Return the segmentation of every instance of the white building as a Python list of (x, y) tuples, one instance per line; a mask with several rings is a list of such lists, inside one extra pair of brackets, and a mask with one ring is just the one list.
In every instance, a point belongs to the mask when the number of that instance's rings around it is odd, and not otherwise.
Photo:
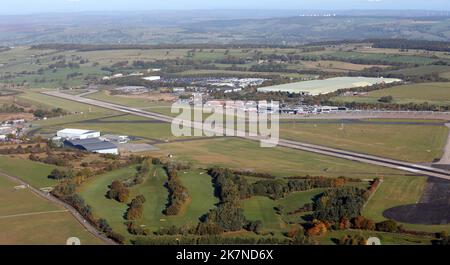
[(64, 129), (57, 132), (57, 137), (60, 137), (64, 139), (83, 139), (96, 138), (100, 137), (100, 132), (98, 131), (87, 130), (75, 129)]
[(161, 77), (159, 76), (149, 76), (147, 77), (146, 77), (141, 78), (147, 81), (157, 81), (161, 79)]

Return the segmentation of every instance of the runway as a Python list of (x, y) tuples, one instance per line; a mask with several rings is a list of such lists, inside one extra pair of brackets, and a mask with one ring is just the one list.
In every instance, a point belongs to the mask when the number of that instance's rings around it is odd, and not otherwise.
[[(450, 171), (435, 168), (402, 161), (385, 158), (371, 155), (348, 151), (317, 145), (310, 144), (294, 141), (280, 139), (278, 145), (278, 146), (315, 153), (354, 161), (386, 167), (409, 172), (414, 174), (434, 177), (447, 180), (450, 180)], [(160, 114), (111, 103), (62, 93), (57, 91), (42, 92), (42, 93), (51, 96), (82, 103), (100, 107), (138, 116), (145, 117), (170, 123), (176, 118)], [(203, 130), (203, 123), (192, 122), (191, 128)], [(248, 136), (241, 136), (240, 138), (256, 141), (260, 141), (265, 138)], [(223, 128), (219, 127), (209, 131), (212, 132), (223, 132)]]

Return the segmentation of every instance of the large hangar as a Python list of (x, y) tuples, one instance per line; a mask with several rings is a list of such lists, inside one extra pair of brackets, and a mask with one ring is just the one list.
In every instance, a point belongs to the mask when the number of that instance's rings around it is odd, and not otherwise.
[(96, 138), (100, 137), (100, 132), (98, 131), (87, 130), (77, 129), (73, 129), (67, 128), (69, 129), (64, 129), (57, 132), (57, 137), (60, 137), (64, 139), (83, 139)]

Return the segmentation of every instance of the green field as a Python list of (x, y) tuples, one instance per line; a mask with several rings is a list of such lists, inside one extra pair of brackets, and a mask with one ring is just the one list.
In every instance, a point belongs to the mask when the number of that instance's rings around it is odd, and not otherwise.
[(402, 55), (393, 54), (373, 53), (350, 52), (342, 51), (338, 51), (326, 54), (338, 59), (353, 59), (374, 60), (392, 63), (416, 64), (422, 65), (427, 64), (431, 64), (437, 60), (429, 57), (422, 56)]
[(88, 95), (87, 98), (95, 99), (108, 102), (136, 108), (143, 109), (153, 112), (171, 116), (178, 116), (171, 113), (171, 108), (172, 104), (168, 102), (164, 102), (154, 101), (148, 98), (138, 98), (132, 97), (118, 96), (110, 95), (107, 91), (104, 90)]
[(0, 156), (0, 172), (10, 175), (14, 176), (19, 177), (26, 182), (33, 186), (37, 188), (42, 188), (56, 186), (57, 182), (48, 178), (48, 176), (52, 170), (56, 168), (56, 166), (49, 165), (28, 160), (16, 158), (5, 156)]
[(331, 231), (323, 236), (318, 236), (314, 238), (319, 244), (328, 245), (332, 245), (336, 244), (336, 241), (341, 239), (347, 235), (358, 235), (362, 236), (366, 239), (370, 237), (376, 237), (380, 239), (382, 245), (430, 245), (434, 238), (430, 237), (418, 236), (401, 234), (380, 232), (374, 231), (348, 230), (340, 230), (336, 231)]
[(80, 238), (82, 244), (102, 244), (102, 242), (86, 231), (71, 215), (62, 208), (38, 196), (27, 189), (14, 189), (18, 184), (10, 180), (3, 176), (0, 176), (0, 206), (0, 244), (39, 245), (64, 245), (69, 237), (76, 237)]
[[(167, 176), (162, 168), (155, 168), (156, 172), (153, 176), (153, 170), (145, 182), (131, 189), (131, 197), (141, 194), (145, 196), (146, 200), (144, 207), (144, 217), (138, 223), (154, 231), (162, 227), (167, 227), (173, 225), (181, 226), (183, 225), (192, 226), (197, 224), (200, 217), (208, 212), (218, 201), (214, 196), (214, 192), (209, 175), (202, 171), (191, 171), (181, 174), (180, 178), (188, 190), (191, 198), (186, 207), (178, 216), (165, 216), (162, 212), (167, 202), (168, 196), (168, 192), (164, 185), (167, 180)], [(110, 184), (117, 179), (127, 179), (135, 173), (135, 169), (132, 167), (118, 170), (96, 177), (83, 185), (80, 189), (80, 194), (93, 209), (95, 215), (106, 219), (116, 232), (121, 233), (131, 239), (132, 237), (126, 230), (124, 223), (126, 221), (123, 216), (127, 208), (126, 204), (120, 203), (106, 198), (105, 195)]]
[(72, 112), (81, 112), (85, 113), (92, 112), (104, 112), (107, 110), (89, 105), (67, 100), (54, 97), (38, 93), (42, 91), (37, 90), (31, 91), (33, 90), (29, 90), (25, 92), (18, 95), (17, 98), (21, 101), (27, 102), (38, 107), (47, 108), (45, 109), (61, 108), (67, 111)]
[[(421, 197), (426, 184), (426, 177), (404, 176), (402, 177), (386, 177), (374, 195), (366, 206), (363, 212), (363, 215), (377, 222), (384, 220), (383, 213), (386, 210), (393, 207), (417, 203)], [(445, 230), (450, 233), (450, 225), (428, 225), (402, 224), (405, 228), (413, 230), (432, 232), (439, 232)]]
[(444, 126), (411, 125), (403, 124), (394, 124), (395, 120), (391, 120), (392, 124), (338, 124), (314, 123), (314, 121), (306, 123), (297, 123), (294, 119), (292, 122), (280, 124), (280, 137), (284, 139), (288, 139), (307, 142), (341, 149), (354, 151), (396, 159), (414, 162), (430, 162), (441, 157), (448, 137), (448, 128)]
[(403, 174), (403, 172), (386, 168), (325, 156), (315, 154), (281, 147), (271, 148), (261, 148), (259, 143), (247, 140), (243, 140), (236, 138), (221, 138), (184, 142), (178, 142), (155, 145), (162, 150), (154, 153), (166, 156), (172, 153), (176, 159), (192, 161), (201, 166), (207, 166), (216, 165), (233, 168), (253, 170), (257, 172), (265, 172), (274, 174), (278, 176), (299, 175), (329, 176), (334, 177), (343, 176), (367, 178), (372, 178), (376, 176)]
[(274, 207), (277, 205), (276, 202), (266, 197), (255, 196), (251, 198), (244, 201), (243, 204), (244, 214), (247, 219), (253, 221), (257, 220), (262, 221), (263, 225), (263, 229), (272, 231), (275, 230), (279, 230), (285, 228), (285, 224), (282, 219), (281, 216), (276, 214)]
[(415, 103), (421, 103), (428, 102), (429, 104), (442, 105), (450, 105), (450, 83), (443, 82), (439, 83), (427, 83), (404, 85), (387, 88), (370, 92), (366, 95), (362, 96), (348, 97), (336, 97), (331, 100), (339, 102), (351, 102), (353, 101), (358, 102), (377, 103), (380, 98), (384, 96), (392, 96), (393, 100), (392, 103), (402, 104)]
[(262, 87), (258, 88), (258, 92), (274, 92), (303, 93), (307, 93), (313, 96), (317, 96), (321, 94), (326, 94), (334, 92), (343, 89), (372, 86), (378, 84), (385, 83), (390, 84), (388, 83), (400, 82), (400, 79), (390, 78), (380, 78), (358, 77), (334, 77), (321, 80), (316, 80), (296, 82), (279, 85), (270, 86)]
[(392, 74), (402, 74), (408, 76), (420, 76), (420, 75), (437, 73), (439, 74), (443, 77), (445, 77), (441, 75), (445, 75), (446, 72), (449, 72), (449, 68), (448, 66), (440, 65), (427, 65), (423, 66), (416, 67), (410, 68), (408, 68), (397, 70), (387, 72), (387, 73)]
[[(297, 223), (305, 221), (301, 218), (305, 213), (290, 215), (286, 214), (298, 209), (307, 203), (313, 203), (312, 199), (316, 196), (322, 193), (325, 189), (314, 189), (312, 190), (288, 194), (285, 198), (277, 200), (273, 200), (267, 197), (256, 196), (243, 201), (242, 206), (244, 210), (244, 214), (248, 220), (254, 221), (258, 220), (263, 223), (263, 229), (267, 231), (277, 232), (281, 232), (287, 228), (289, 221)], [(274, 208), (278, 206), (283, 206), (283, 215), (278, 215)]]

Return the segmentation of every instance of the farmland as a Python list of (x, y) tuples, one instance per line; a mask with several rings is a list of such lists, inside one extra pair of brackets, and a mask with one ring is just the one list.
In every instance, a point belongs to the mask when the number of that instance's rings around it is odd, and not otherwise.
[(18, 185), (11, 181), (4, 176), (0, 176), (0, 192), (2, 195), (0, 199), (0, 244), (22, 244), (38, 245), (45, 244), (64, 245), (69, 237), (77, 237), (81, 239), (82, 244), (101, 244), (103, 243), (86, 231), (71, 215), (62, 208), (55, 205), (39, 197), (27, 189), (17, 189), (13, 188)]
[(418, 65), (429, 64), (436, 60), (429, 57), (422, 56), (400, 55), (398, 54), (368, 53), (355, 52), (339, 51), (331, 53), (327, 54), (333, 58), (340, 59), (366, 60), (370, 61), (372, 60), (385, 62), (389, 63), (418, 64)]
[(263, 92), (275, 92), (279, 91), (293, 93), (306, 93), (312, 95), (317, 95), (330, 93), (341, 89), (370, 86), (381, 83), (392, 83), (402, 81), (398, 79), (389, 79), (357, 77), (339, 77), (337, 78), (333, 78), (322, 80), (317, 80), (300, 82), (274, 86), (266, 87), (259, 88), (258, 91)]
[(397, 86), (370, 92), (366, 95), (350, 97), (339, 97), (332, 99), (338, 102), (349, 102), (353, 101), (375, 103), (383, 96), (393, 96), (393, 103), (403, 104), (414, 103), (421, 103), (426, 102), (430, 104), (443, 105), (450, 105), (450, 83), (439, 82), (441, 83), (429, 83), (413, 84)]

